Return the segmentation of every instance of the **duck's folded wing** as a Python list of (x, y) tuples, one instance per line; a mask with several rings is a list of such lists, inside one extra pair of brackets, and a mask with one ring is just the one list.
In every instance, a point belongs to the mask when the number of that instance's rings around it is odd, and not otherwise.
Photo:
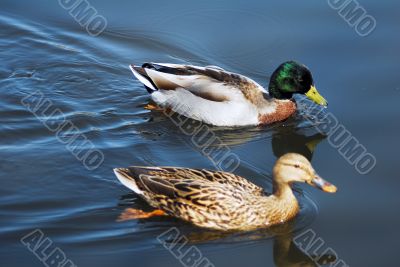
[[(262, 190), (241, 177), (232, 175), (231, 177), (220, 176), (221, 172), (212, 172), (204, 170), (198, 170), (182, 168), (146, 167), (131, 167), (122, 169), (116, 169), (115, 172), (122, 183), (139, 194), (151, 205), (156, 208), (160, 208), (169, 214), (191, 222), (199, 226), (220, 229), (224, 229), (228, 224), (230, 226), (242, 223), (246, 212), (251, 212), (246, 208), (249, 200), (260, 194)], [(244, 190), (245, 183), (254, 190), (254, 197), (250, 189)]]
[(146, 192), (145, 197), (148, 202), (152, 205), (163, 210), (169, 214), (203, 227), (223, 229), (224, 225), (232, 223), (240, 218), (243, 214), (242, 208), (246, 206), (246, 199), (244, 191), (237, 191), (228, 186), (222, 186), (221, 184), (188, 179), (184, 180), (167, 178), (155, 176), (140, 175), (140, 184)]
[(204, 184), (213, 183), (217, 183), (223, 185), (228, 185), (234, 188), (239, 191), (243, 191), (256, 196), (260, 196), (264, 195), (264, 191), (262, 187), (258, 186), (244, 178), (238, 175), (233, 174), (228, 172), (218, 171), (212, 171), (204, 169), (178, 168), (179, 167), (131, 167), (125, 170), (129, 170), (129, 175), (133, 177), (139, 177), (145, 175), (155, 177), (162, 179), (169, 179), (176, 180), (184, 182), (191, 181), (198, 181)]
[(200, 97), (217, 102), (233, 100), (237, 97), (242, 97), (242, 96), (255, 91), (266, 92), (264, 88), (252, 80), (244, 76), (226, 71), (221, 68), (214, 66), (200, 67), (189, 65), (170, 64), (160, 63), (146, 63), (139, 67), (132, 64), (130, 67), (135, 76), (147, 87), (153, 90), (174, 90), (178, 88), (183, 88)]

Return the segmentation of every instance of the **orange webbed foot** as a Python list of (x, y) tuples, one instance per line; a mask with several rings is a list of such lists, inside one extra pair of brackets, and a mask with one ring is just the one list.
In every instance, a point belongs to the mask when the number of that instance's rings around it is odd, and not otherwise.
[(157, 209), (150, 212), (146, 212), (142, 210), (130, 208), (128, 208), (123, 211), (123, 213), (118, 217), (117, 221), (120, 222), (131, 220), (141, 219), (145, 219), (157, 216), (165, 216), (166, 214), (164, 211)]
[(144, 108), (144, 109), (152, 111), (163, 111), (164, 109), (155, 104), (147, 104)]

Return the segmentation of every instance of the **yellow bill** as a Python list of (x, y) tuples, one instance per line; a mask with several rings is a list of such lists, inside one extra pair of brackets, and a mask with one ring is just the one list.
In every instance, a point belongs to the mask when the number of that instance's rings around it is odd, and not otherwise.
[(327, 107), (328, 106), (328, 102), (321, 96), (315, 87), (316, 86), (311, 86), (310, 90), (305, 94), (307, 97), (317, 104)]

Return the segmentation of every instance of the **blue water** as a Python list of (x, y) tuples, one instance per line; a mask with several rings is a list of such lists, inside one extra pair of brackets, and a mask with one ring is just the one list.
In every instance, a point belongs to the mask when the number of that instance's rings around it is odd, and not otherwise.
[[(216, 266), (293, 266), (300, 263), (313, 267), (313, 261), (299, 251), (288, 253), (283, 244), (290, 244), (292, 238), (308, 229), (312, 230), (350, 266), (396, 266), (400, 224), (398, 191), (399, 111), (400, 95), (398, 49), (400, 44), (398, 11), (400, 6), (396, 1), (358, 1), (377, 22), (377, 28), (367, 37), (361, 37), (324, 1), (295, 2), (291, 1), (205, 1), (198, 2), (174, 1), (107, 1), (93, 0), (89, 3), (108, 21), (107, 28), (97, 37), (90, 36), (58, 2), (40, 0), (34, 2), (3, 0), (0, 4), (0, 172), (0, 266), (43, 266), (42, 262), (20, 242), (20, 238), (38, 228), (78, 266), (181, 266), (180, 262), (157, 240), (157, 236), (174, 226), (189, 238), (189, 245), (194, 245)], [(377, 160), (377, 166), (367, 175), (360, 175), (316, 129), (311, 122), (298, 115), (272, 127), (251, 127), (236, 129), (210, 127), (216, 136), (240, 158), (241, 164), (236, 172), (271, 191), (271, 170), (277, 157), (288, 151), (295, 151), (306, 155), (320, 174), (340, 188), (337, 194), (329, 195), (305, 186), (294, 186), (301, 205), (301, 211), (294, 221), (279, 228), (256, 232), (224, 235), (200, 229), (171, 218), (117, 222), (118, 216), (128, 207), (148, 209), (147, 205), (116, 180), (111, 168), (133, 165), (167, 165), (216, 169), (214, 165), (169, 118), (159, 112), (151, 112), (142, 108), (150, 101), (147, 92), (131, 75), (128, 64), (149, 61), (215, 65), (249, 76), (266, 86), (271, 73), (280, 63), (294, 58), (310, 67), (319, 90), (330, 103), (326, 112), (331, 112)], [(94, 170), (88, 170), (45, 125), (20, 102), (28, 95), (38, 91), (53, 103), (104, 156), (104, 162)], [(306, 145), (311, 142), (317, 144), (314, 151)]]

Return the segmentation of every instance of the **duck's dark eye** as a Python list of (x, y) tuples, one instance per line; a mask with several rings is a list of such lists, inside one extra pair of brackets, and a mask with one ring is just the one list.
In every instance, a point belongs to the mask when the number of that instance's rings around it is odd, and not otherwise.
[(296, 168), (300, 168), (300, 165), (296, 164), (293, 166)]
[(311, 75), (310, 73), (306, 73), (304, 74), (298, 78), (299, 83), (303, 86), (308, 87), (312, 84), (313, 84), (313, 80)]

